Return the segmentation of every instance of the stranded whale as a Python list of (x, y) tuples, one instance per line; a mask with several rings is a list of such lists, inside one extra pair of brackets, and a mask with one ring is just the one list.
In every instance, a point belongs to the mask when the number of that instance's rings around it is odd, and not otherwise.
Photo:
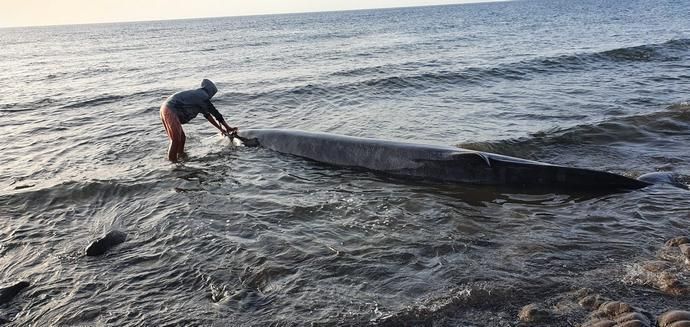
[(638, 180), (615, 174), (601, 171), (555, 165), (490, 153), (470, 150), (454, 147), (389, 141), (331, 134), (279, 129), (249, 129), (240, 131), (236, 136), (247, 146), (260, 146), (279, 152), (298, 156), (333, 165), (364, 168), (398, 176), (406, 176), (437, 181), (489, 185), (504, 185), (524, 187), (578, 188), (583, 189), (636, 189), (652, 185), (649, 181)]

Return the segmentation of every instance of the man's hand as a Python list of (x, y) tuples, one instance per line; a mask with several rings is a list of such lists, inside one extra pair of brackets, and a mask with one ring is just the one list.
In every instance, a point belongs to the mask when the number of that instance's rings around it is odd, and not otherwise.
[(224, 128), (226, 133), (231, 134), (236, 133), (238, 130), (239, 129), (235, 127), (235, 128), (229, 126), (225, 121), (221, 121), (220, 123)]
[(228, 126), (226, 129), (225, 134), (229, 136), (235, 135), (238, 131), (238, 129), (237, 127), (233, 128)]
[(224, 136), (232, 138), (237, 132), (238, 130), (238, 128), (226, 128), (226, 130), (221, 130), (221, 132)]

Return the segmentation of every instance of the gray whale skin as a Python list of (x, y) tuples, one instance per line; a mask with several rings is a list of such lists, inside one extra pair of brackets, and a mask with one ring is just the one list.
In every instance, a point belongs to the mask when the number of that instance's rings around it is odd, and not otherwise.
[(239, 131), (238, 138), (247, 146), (259, 146), (279, 152), (298, 156), (333, 165), (364, 168), (398, 176), (406, 176), (437, 181), (488, 185), (504, 185), (524, 187), (540, 187), (594, 189), (639, 189), (653, 184), (611, 173), (595, 170), (560, 166), (490, 153), (468, 150), (456, 147), (420, 144), (380, 140), (331, 134), (279, 129), (248, 129)]

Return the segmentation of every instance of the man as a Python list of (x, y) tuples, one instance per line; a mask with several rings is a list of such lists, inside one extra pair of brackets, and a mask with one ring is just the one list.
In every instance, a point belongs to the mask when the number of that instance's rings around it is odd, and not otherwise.
[(217, 89), (214, 83), (208, 79), (204, 79), (201, 84), (201, 88), (193, 90), (178, 92), (167, 98), (161, 106), (160, 115), (163, 124), (167, 134), (171, 141), (168, 152), (168, 161), (177, 162), (180, 158), (185, 156), (184, 152), (184, 148), (186, 137), (181, 125), (187, 123), (194, 118), (200, 113), (214, 126), (227, 136), (237, 132), (237, 128), (233, 128), (227, 125), (223, 117), (217, 110), (209, 100), (217, 93)]

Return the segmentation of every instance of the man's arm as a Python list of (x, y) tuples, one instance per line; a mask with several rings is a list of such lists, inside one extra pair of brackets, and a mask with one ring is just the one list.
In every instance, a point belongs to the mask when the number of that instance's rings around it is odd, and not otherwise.
[[(208, 112), (203, 114), (207, 120), (224, 134), (229, 134), (237, 131), (237, 128), (230, 127), (225, 121), (223, 117), (211, 102), (207, 100)], [(225, 130), (220, 126), (221, 124), (225, 129)]]
[(204, 117), (215, 127), (223, 134), (226, 135), (229, 133), (223, 129), (210, 114), (204, 113)]

